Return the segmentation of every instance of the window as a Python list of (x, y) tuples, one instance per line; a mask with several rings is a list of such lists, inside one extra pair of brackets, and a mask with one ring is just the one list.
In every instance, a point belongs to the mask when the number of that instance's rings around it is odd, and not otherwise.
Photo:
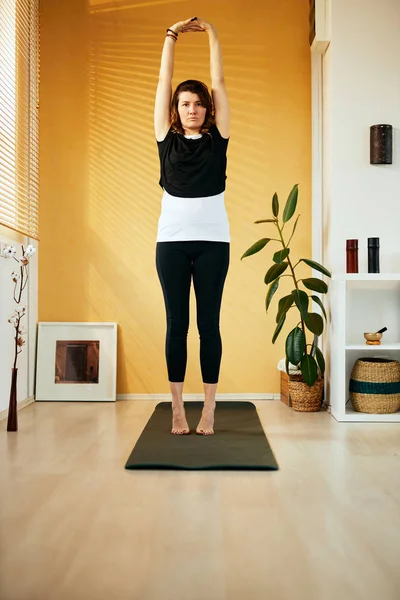
[(38, 146), (39, 50), (39, 0), (0, 0), (0, 224), (35, 239), (39, 239), (38, 196)]

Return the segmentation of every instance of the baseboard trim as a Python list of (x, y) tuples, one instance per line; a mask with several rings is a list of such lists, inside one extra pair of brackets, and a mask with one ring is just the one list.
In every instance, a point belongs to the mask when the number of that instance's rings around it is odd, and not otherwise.
[[(18, 411), (35, 402), (35, 396), (31, 396), (22, 401), (17, 403), (17, 411)], [(5, 409), (6, 410), (0, 411), (0, 421), (2, 421), (8, 418), (8, 414), (9, 410)]]
[[(216, 394), (216, 401), (273, 401), (280, 400), (280, 394), (266, 393), (248, 393), (244, 394), (236, 393), (228, 393), (224, 394)], [(116, 398), (117, 400), (129, 400), (140, 401), (144, 400), (159, 401), (171, 401), (171, 394), (118, 394)], [(183, 398), (185, 402), (196, 401), (202, 401), (204, 398), (204, 394), (184, 394)], [(31, 396), (17, 404), (17, 409), (18, 411), (35, 402), (35, 397)], [(8, 409), (0, 411), (0, 422), (8, 418)]]
[[(280, 400), (280, 394), (266, 393), (224, 393), (218, 394), (217, 392), (216, 399), (218, 401), (249, 401)], [(117, 400), (140, 400), (171, 401), (171, 394), (117, 394)], [(204, 398), (204, 394), (195, 394), (183, 394), (183, 401), (202, 401)]]

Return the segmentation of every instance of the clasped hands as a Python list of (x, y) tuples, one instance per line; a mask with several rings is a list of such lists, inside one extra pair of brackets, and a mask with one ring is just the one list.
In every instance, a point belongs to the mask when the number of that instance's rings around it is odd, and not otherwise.
[(206, 21), (198, 17), (194, 17), (189, 19), (179, 22), (172, 26), (172, 28), (176, 33), (197, 32), (208, 32), (213, 30), (213, 26)]

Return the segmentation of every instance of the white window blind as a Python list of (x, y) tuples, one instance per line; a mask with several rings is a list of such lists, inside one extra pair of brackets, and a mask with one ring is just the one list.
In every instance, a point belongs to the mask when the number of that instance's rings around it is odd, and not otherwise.
[(35, 239), (39, 239), (38, 172), (39, 159), (38, 155), (39, 65), (39, 0), (0, 0), (0, 224)]

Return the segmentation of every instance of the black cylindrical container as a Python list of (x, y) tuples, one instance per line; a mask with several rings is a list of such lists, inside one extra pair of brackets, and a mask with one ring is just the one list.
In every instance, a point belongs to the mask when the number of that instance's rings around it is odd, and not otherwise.
[(380, 243), (379, 238), (368, 238), (368, 273), (380, 273), (380, 264), (379, 255)]
[(378, 124), (370, 127), (370, 164), (392, 164), (392, 126), (387, 124)]
[(351, 239), (346, 241), (346, 273), (358, 273), (358, 239)]

